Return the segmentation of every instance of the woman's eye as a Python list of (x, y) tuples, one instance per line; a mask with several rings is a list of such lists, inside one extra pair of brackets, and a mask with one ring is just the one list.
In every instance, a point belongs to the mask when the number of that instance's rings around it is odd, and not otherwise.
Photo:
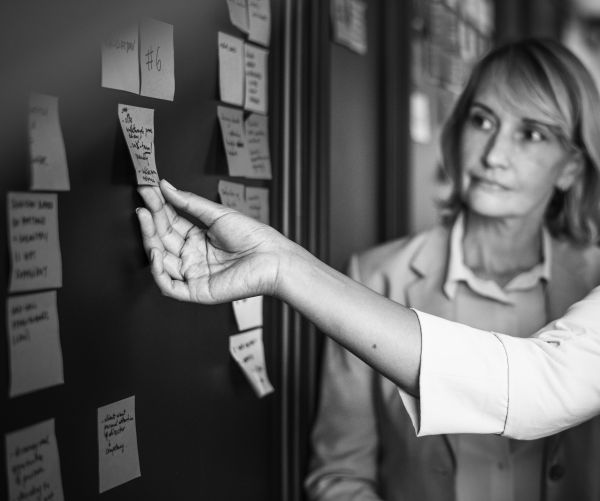
[(524, 140), (530, 142), (540, 142), (546, 140), (546, 135), (540, 131), (536, 129), (532, 129), (526, 128), (521, 131), (521, 135)]
[(492, 120), (486, 116), (480, 113), (472, 113), (469, 118), (471, 125), (476, 128), (483, 131), (489, 131), (493, 129), (494, 125)]

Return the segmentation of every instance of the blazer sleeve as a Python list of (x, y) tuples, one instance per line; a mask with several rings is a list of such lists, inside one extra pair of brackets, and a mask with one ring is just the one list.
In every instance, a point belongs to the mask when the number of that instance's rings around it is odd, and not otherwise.
[(563, 317), (549, 324), (530, 338), (517, 338), (476, 329), (418, 312), (423, 341), (420, 377), (420, 400), (400, 392), (418, 435), (449, 433), (495, 433), (518, 439), (534, 439), (556, 433), (576, 425), (600, 413), (600, 286), (585, 298), (572, 306)]
[[(366, 364), (329, 338), (326, 342), (322, 370), (321, 391), (317, 416), (312, 432), (312, 455), (307, 479), (305, 485), (309, 499), (314, 500), (355, 500), (374, 501), (380, 499), (376, 491), (378, 439), (373, 397), (374, 372)], [(359, 279), (355, 258), (353, 258), (349, 274), (355, 279)]]

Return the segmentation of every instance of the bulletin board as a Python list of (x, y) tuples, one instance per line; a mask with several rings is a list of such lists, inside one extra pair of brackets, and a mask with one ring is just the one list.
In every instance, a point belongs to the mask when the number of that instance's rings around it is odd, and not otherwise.
[[(274, 304), (265, 298), (263, 335), (266, 365), (275, 393), (259, 398), (229, 352), (229, 336), (239, 332), (231, 305), (205, 306), (182, 303), (163, 297), (153, 283), (140, 237), (134, 209), (142, 203), (135, 189), (136, 179), (131, 157), (117, 117), (118, 104), (154, 109), (156, 167), (160, 176), (180, 188), (218, 200), (218, 181), (231, 180), (217, 116), (219, 93), (218, 31), (244, 39), (246, 35), (232, 24), (226, 0), (157, 0), (108, 2), (27, 0), (20, 2), (1, 2), (0, 15), (3, 68), (0, 78), (0, 177), (5, 201), (0, 206), (0, 220), (7, 221), (7, 193), (31, 191), (27, 103), (32, 92), (57, 96), (71, 189), (57, 192), (58, 226), (62, 264), (62, 286), (55, 289), (65, 382), (10, 398), (10, 344), (5, 306), (0, 314), (4, 335), (0, 350), (1, 426), (4, 436), (1, 458), (0, 498), (8, 500), (7, 434), (53, 419), (65, 500), (187, 499), (260, 500), (278, 499), (279, 475), (280, 340), (273, 327), (277, 313)], [(118, 23), (149, 18), (173, 25), (175, 92), (172, 101), (101, 87), (101, 43)], [(99, 493), (98, 410), (104, 406), (135, 396), (135, 427), (141, 476)], [(279, 2), (271, 2), (272, 30), (269, 51), (269, 77), (272, 81), (280, 71)], [(0, 233), (0, 287), (3, 304), (8, 304), (11, 257), (7, 231)], [(233, 179), (246, 185), (270, 189), (271, 223), (277, 227), (279, 175), (274, 168), (271, 180)], [(278, 129), (279, 112), (277, 87), (269, 87), (269, 130)], [(280, 145), (271, 137), (271, 156), (276, 160)]]

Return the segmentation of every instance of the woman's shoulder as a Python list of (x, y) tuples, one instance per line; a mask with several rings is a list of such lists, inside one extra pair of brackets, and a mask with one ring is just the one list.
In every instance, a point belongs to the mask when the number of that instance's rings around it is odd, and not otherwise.
[(367, 275), (392, 269), (407, 268), (417, 256), (424, 252), (446, 253), (449, 231), (447, 227), (439, 225), (425, 231), (396, 239), (380, 244), (353, 256), (352, 260), (360, 269), (362, 274)]
[(596, 285), (600, 281), (600, 247), (593, 245), (578, 245), (569, 240), (564, 239), (558, 240), (553, 238), (553, 261), (558, 265), (564, 267), (571, 268), (580, 275), (586, 277)]

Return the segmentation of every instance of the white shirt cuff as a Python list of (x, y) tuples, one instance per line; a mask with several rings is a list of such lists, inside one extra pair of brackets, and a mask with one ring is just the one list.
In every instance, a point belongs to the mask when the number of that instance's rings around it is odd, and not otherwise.
[(415, 398), (400, 390), (400, 395), (413, 423), (418, 436), (454, 433), (487, 433), (500, 434), (504, 431), (508, 409), (508, 365), (506, 352), (502, 343), (494, 333), (472, 328), (415, 310), (419, 319), (422, 336), (422, 346), (419, 388), (420, 398)]

